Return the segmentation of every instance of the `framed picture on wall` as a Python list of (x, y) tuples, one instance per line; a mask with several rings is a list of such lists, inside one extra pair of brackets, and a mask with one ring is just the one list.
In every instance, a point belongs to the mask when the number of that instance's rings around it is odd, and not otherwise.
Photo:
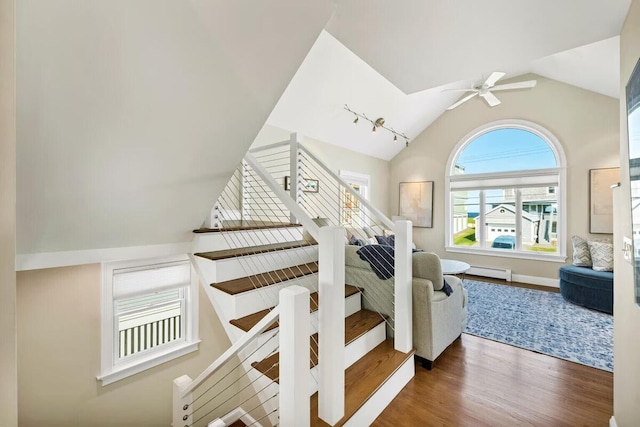
[(411, 221), (414, 227), (433, 228), (432, 218), (433, 212), (433, 191), (434, 181), (423, 181), (421, 182), (399, 182), (399, 216)]
[(590, 169), (590, 233), (594, 233), (613, 234), (613, 198), (612, 185), (619, 183), (620, 179), (620, 170), (617, 166), (616, 168)]

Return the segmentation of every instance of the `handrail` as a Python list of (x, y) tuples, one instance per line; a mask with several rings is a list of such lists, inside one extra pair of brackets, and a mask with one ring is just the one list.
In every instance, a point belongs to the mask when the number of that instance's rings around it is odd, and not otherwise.
[(280, 147), (289, 145), (291, 141), (288, 139), (286, 140), (270, 144), (263, 146), (259, 146), (248, 151), (251, 153), (253, 153), (267, 150)]
[(262, 319), (228, 349), (215, 361), (207, 368), (194, 380), (181, 391), (181, 398), (192, 392), (212, 375), (229, 360), (253, 341), (259, 335), (265, 331), (278, 319), (280, 312), (279, 306), (276, 306)]
[(351, 185), (338, 175), (332, 171), (321, 161), (307, 149), (298, 142), (298, 148), (302, 150), (307, 155), (312, 159), (328, 174), (348, 190), (350, 191), (351, 195), (355, 197), (360, 203), (365, 206), (367, 210), (374, 213), (388, 229), (392, 230), (394, 226), (393, 222), (375, 207), (366, 199), (361, 196), (358, 192), (352, 190)]
[(271, 175), (258, 161), (251, 153), (246, 153), (245, 159), (255, 172), (261, 177), (263, 181), (275, 194), (310, 234), (317, 240), (319, 239), (319, 227), (291, 197), (281, 186), (276, 184)]

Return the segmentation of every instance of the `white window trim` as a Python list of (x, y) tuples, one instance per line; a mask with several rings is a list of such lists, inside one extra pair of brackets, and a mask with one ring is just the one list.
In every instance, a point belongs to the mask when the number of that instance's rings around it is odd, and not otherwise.
[(96, 378), (101, 381), (102, 387), (192, 352), (198, 350), (200, 341), (198, 337), (198, 310), (199, 306), (198, 295), (198, 277), (190, 262), (191, 276), (191, 280), (187, 291), (188, 295), (185, 299), (186, 327), (185, 340), (180, 342), (167, 344), (154, 351), (147, 352), (129, 360), (116, 363), (114, 348), (115, 339), (114, 334), (113, 280), (114, 270), (131, 268), (146, 267), (152, 268), (153, 265), (184, 261), (191, 262), (187, 255), (117, 262), (103, 263), (102, 268), (101, 341), (101, 373)]
[[(515, 119), (506, 119), (488, 123), (473, 130), (463, 137), (454, 148), (449, 157), (445, 171), (445, 193), (450, 197), (445, 206), (445, 251), (450, 252), (489, 256), (564, 263), (567, 256), (567, 201), (566, 158), (560, 142), (553, 134), (543, 127), (530, 121)], [(483, 185), (483, 189), (517, 187), (524, 185), (543, 186), (547, 183), (557, 185), (560, 196), (558, 200), (558, 212), (562, 212), (556, 231), (558, 238), (557, 244), (558, 252), (554, 254), (545, 254), (526, 251), (506, 251), (498, 249), (456, 246), (453, 245), (453, 232), (452, 211), (453, 197), (452, 190), (479, 190), (478, 186)], [(455, 162), (462, 151), (470, 142), (483, 134), (493, 131), (506, 128), (523, 130), (533, 133), (548, 143), (556, 159), (558, 167), (549, 169), (526, 171), (503, 172), (491, 174), (454, 175)], [(481, 208), (480, 221), (484, 224), (483, 211)], [(480, 227), (481, 238), (485, 227)], [(525, 179), (528, 175), (532, 179)]]

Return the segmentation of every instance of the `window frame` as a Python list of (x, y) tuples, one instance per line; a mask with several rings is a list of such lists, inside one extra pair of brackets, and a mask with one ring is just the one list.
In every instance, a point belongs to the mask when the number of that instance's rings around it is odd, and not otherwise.
[[(485, 124), (471, 131), (460, 140), (451, 152), (445, 171), (445, 193), (448, 198), (445, 204), (445, 251), (450, 252), (544, 261), (564, 263), (567, 257), (566, 250), (567, 243), (566, 162), (564, 151), (558, 139), (549, 131), (543, 127), (530, 121), (515, 119), (505, 119)], [(511, 188), (518, 189), (528, 187), (541, 187), (546, 185), (553, 185), (558, 187), (557, 212), (560, 213), (557, 223), (557, 252), (553, 254), (540, 253), (518, 250), (508, 251), (487, 247), (483, 244), (479, 247), (454, 246), (453, 241), (453, 206), (454, 202), (453, 191), (465, 191), (486, 190), (500, 188)], [(516, 129), (530, 132), (545, 141), (555, 156), (557, 167), (551, 168), (476, 174), (455, 174), (455, 164), (464, 149), (473, 141), (480, 136), (501, 129)], [(478, 217), (484, 225), (484, 206)], [(521, 227), (515, 226), (520, 232), (516, 234), (517, 241), (521, 241)], [(485, 200), (480, 201), (481, 206)]]
[[(198, 313), (199, 305), (197, 276), (189, 257), (185, 255), (148, 259), (141, 259), (125, 261), (107, 262), (102, 262), (101, 340), (101, 371), (97, 379), (101, 381), (102, 387), (174, 359), (198, 350), (200, 341), (198, 337)], [(182, 264), (189, 263), (190, 278), (187, 286), (178, 288), (184, 290), (184, 339), (178, 340), (128, 356), (125, 360), (118, 357), (118, 342), (119, 336), (115, 322), (114, 295), (114, 274), (122, 270), (137, 271), (151, 270), (163, 266)]]

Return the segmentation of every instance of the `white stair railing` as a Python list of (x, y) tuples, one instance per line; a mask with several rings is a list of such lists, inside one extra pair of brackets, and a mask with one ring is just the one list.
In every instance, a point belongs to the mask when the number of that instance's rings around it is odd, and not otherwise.
[[(395, 235), (395, 251), (393, 263), (388, 267), (387, 276), (393, 277), (395, 289), (391, 300), (386, 296), (371, 291), (362, 294), (366, 307), (389, 316), (386, 320), (390, 332), (395, 338), (395, 349), (406, 353), (412, 349), (412, 288), (411, 284), (412, 272), (411, 260), (412, 240), (412, 222), (402, 221), (393, 222), (365, 198), (351, 187), (344, 179), (325, 165), (320, 159), (301, 144), (299, 135), (293, 133), (289, 140), (257, 148), (250, 151), (252, 163), (259, 162), (264, 172), (268, 172), (272, 176), (271, 182), (284, 188), (288, 182), (290, 199), (288, 207), (298, 206), (310, 218), (323, 225), (345, 227), (348, 235), (353, 235), (360, 244), (376, 243), (375, 235), (386, 237), (391, 234)], [(301, 214), (297, 211), (296, 218)]]
[[(405, 352), (412, 350), (411, 279), (411, 222), (405, 221), (393, 222), (300, 144), (298, 136), (293, 134), (290, 140), (253, 150), (245, 156), (243, 163), (212, 211), (217, 216), (208, 223), (222, 229), (229, 223), (249, 221), (255, 222), (298, 222), (320, 245), (319, 292), (320, 296), (318, 329), (322, 339), (319, 346), (318, 365), (319, 416), (329, 424), (334, 424), (344, 415), (344, 371), (339, 361), (344, 359), (344, 274), (345, 226), (354, 230), (367, 227), (380, 235), (395, 233), (395, 291), (391, 301), (384, 301), (382, 296), (371, 293), (362, 294), (365, 306), (389, 316), (388, 324), (395, 339), (395, 349)], [(203, 386), (181, 376), (174, 384), (175, 393), (174, 404), (177, 411), (182, 410), (188, 421), (193, 419), (183, 411), (192, 409), (193, 395)], [(249, 386), (261, 394), (260, 403), (271, 400), (270, 396), (251, 382)], [(239, 246), (255, 244), (264, 238), (256, 235), (248, 242), (233, 242)], [(310, 418), (296, 413), (291, 419), (301, 420)], [(229, 415), (219, 419), (217, 426), (230, 420)], [(267, 418), (275, 425), (271, 412), (266, 408)], [(280, 380), (281, 405), (285, 385)], [(281, 364), (283, 373), (291, 371), (288, 365)], [(221, 408), (214, 411), (220, 418), (225, 412)], [(176, 424), (182, 418), (175, 418), (174, 427), (194, 424)], [(358, 209), (347, 208), (347, 200)], [(203, 373), (196, 380), (204, 383)], [(357, 238), (369, 238), (360, 233)], [(331, 226), (320, 229), (319, 224)], [(255, 266), (246, 265), (247, 271)], [(378, 309), (390, 305), (391, 309)], [(281, 343), (287, 339), (281, 336)]]
[[(283, 427), (303, 425), (298, 421), (305, 419), (309, 421), (309, 378), (308, 374), (309, 358), (309, 290), (298, 286), (291, 286), (280, 291), (280, 304), (237, 341), (194, 380), (185, 375), (174, 380), (173, 393), (173, 415), (172, 426), (177, 427), (193, 427), (201, 420), (208, 424), (206, 415), (210, 415), (208, 419), (213, 420), (227, 412), (223, 406), (214, 407), (204, 416), (194, 420), (195, 403), (214, 386), (207, 385), (207, 381), (212, 378), (225, 366), (238, 358), (241, 351), (255, 343), (259, 336), (264, 332), (276, 321), (280, 320), (280, 359), (288, 364), (284, 366), (295, 366), (294, 371), (283, 370), (280, 376), (280, 386), (279, 425)], [(272, 414), (267, 413), (262, 419)], [(303, 417), (301, 411), (306, 412)]]

